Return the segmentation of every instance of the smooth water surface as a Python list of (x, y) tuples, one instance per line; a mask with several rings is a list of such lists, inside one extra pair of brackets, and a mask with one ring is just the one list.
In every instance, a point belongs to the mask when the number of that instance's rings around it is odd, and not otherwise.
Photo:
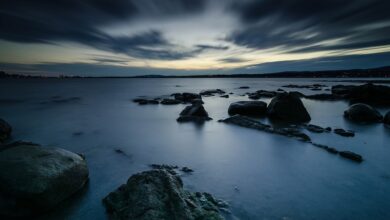
[[(365, 125), (350, 123), (343, 118), (343, 112), (349, 104), (342, 101), (338, 102), (302, 100), (312, 117), (311, 123), (323, 126), (339, 127), (356, 131), (356, 136), (352, 138), (341, 137), (332, 133), (320, 134), (308, 133), (315, 142), (329, 145), (341, 150), (350, 150), (362, 155), (366, 161), (360, 164), (346, 160), (304, 143), (285, 137), (216, 122), (220, 119), (226, 118), (228, 105), (233, 101), (248, 100), (244, 93), (259, 90), (275, 90), (286, 84), (311, 84), (319, 82), (312, 79), (13, 79), (0, 81), (0, 117), (8, 121), (13, 127), (13, 140), (23, 140), (35, 142), (47, 146), (58, 146), (76, 152), (85, 154), (90, 170), (90, 182), (83, 191), (42, 218), (47, 219), (107, 219), (101, 200), (109, 193), (124, 183), (132, 174), (149, 169), (148, 164), (159, 163), (187, 166), (195, 170), (194, 174), (182, 176), (186, 188), (192, 191), (206, 191), (230, 203), (233, 219), (390, 219), (390, 144), (390, 130), (381, 124)], [(216, 96), (204, 98), (206, 109), (213, 120), (201, 125), (190, 123), (177, 124), (176, 119), (185, 105), (150, 105), (140, 106), (130, 100), (139, 96), (153, 96), (168, 95), (175, 92), (196, 92), (216, 88), (235, 93), (227, 99)], [(299, 91), (306, 94), (320, 93), (329, 91), (312, 91), (308, 89), (284, 89)], [(248, 90), (237, 89), (241, 86), (251, 86)], [(320, 83), (330, 85), (335, 84), (327, 80)], [(380, 108), (382, 114), (390, 109)], [(122, 150), (124, 154), (116, 153), (116, 149)], [(271, 123), (263, 118), (265, 123)]]

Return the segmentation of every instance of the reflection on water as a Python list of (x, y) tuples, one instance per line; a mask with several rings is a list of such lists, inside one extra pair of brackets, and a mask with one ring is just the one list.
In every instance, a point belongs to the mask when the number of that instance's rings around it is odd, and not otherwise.
[[(361, 154), (366, 160), (360, 165), (329, 154), (310, 145), (289, 138), (216, 122), (226, 117), (229, 103), (248, 99), (241, 94), (261, 89), (274, 91), (283, 85), (295, 83), (314, 83), (310, 80), (294, 79), (91, 79), (42, 80), (0, 80), (0, 116), (8, 121), (14, 128), (13, 139), (31, 141), (50, 146), (58, 146), (85, 154), (90, 170), (90, 181), (88, 187), (80, 194), (46, 216), (45, 219), (106, 219), (106, 213), (100, 200), (127, 180), (130, 175), (149, 168), (147, 164), (162, 163), (191, 167), (195, 172), (191, 175), (182, 176), (186, 187), (191, 190), (206, 191), (230, 202), (234, 215), (242, 219), (390, 219), (387, 209), (390, 205), (390, 149), (388, 145), (390, 138), (390, 130), (380, 124), (370, 125), (355, 124), (345, 120), (342, 114), (349, 104), (342, 101), (326, 102), (303, 100), (312, 118), (311, 123), (326, 127), (337, 127), (356, 131), (355, 138), (340, 137), (332, 133), (318, 134), (308, 133), (315, 142), (332, 146), (340, 150), (350, 150)], [(176, 119), (185, 105), (150, 105), (140, 106), (129, 101), (141, 95), (150, 96), (166, 95), (176, 92), (197, 92), (201, 90), (218, 88), (235, 93), (227, 99), (216, 96), (204, 98), (205, 108), (214, 120), (199, 125), (191, 123), (177, 123)], [(306, 94), (319, 93), (308, 89), (283, 89), (288, 90), (297, 90)], [(241, 86), (251, 86), (248, 90), (236, 89)], [(267, 118), (258, 118), (263, 122), (270, 123)], [(382, 114), (390, 109), (381, 108)], [(329, 85), (333, 82), (320, 82)]]

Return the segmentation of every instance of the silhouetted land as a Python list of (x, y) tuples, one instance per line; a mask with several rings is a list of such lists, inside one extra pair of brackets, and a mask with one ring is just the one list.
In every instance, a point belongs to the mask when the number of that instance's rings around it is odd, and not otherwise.
[(365, 69), (335, 70), (311, 71), (292, 71), (272, 73), (246, 74), (220, 74), (212, 75), (214, 74), (206, 75), (150, 75), (128, 76), (90, 76), (86, 77), (82, 76), (68, 76), (64, 75), (58, 76), (27, 75), (23, 74), (10, 74), (0, 70), (0, 78), (390, 78), (390, 66), (386, 66), (384, 67)]

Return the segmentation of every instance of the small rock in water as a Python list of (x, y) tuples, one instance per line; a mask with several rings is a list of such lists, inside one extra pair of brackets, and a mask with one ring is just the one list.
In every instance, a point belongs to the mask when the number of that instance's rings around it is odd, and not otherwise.
[(237, 89), (249, 89), (251, 87), (247, 86), (242, 86)]
[(229, 95), (222, 95), (219, 97), (224, 98), (229, 98)]
[(334, 133), (340, 135), (340, 136), (349, 137), (354, 137), (355, 135), (356, 134), (352, 131), (347, 131), (343, 129), (339, 128), (335, 129), (334, 128)]
[(362, 156), (358, 154), (348, 151), (342, 151), (338, 153), (340, 154), (339, 155), (345, 158), (350, 159), (357, 162), (362, 162), (363, 160)]
[(238, 114), (242, 115), (257, 116), (262, 116), (266, 114), (267, 110), (267, 105), (265, 102), (259, 101), (241, 101), (237, 102), (231, 103), (228, 109), (228, 113), (231, 115)]
[(178, 122), (187, 122), (191, 121), (198, 122), (204, 122), (209, 120), (213, 120), (208, 116), (208, 114), (204, 108), (203, 105), (199, 104), (192, 104), (191, 106), (187, 106), (180, 114), (180, 117), (178, 118), (177, 119)]
[(186, 173), (190, 173), (195, 172), (193, 170), (187, 167), (183, 167), (181, 170), (181, 171)]
[(174, 105), (182, 103), (180, 100), (172, 99), (163, 99), (160, 103), (164, 105)]
[(200, 92), (200, 95), (203, 96), (214, 96), (216, 94), (225, 94), (226, 92), (220, 89), (212, 89), (208, 90), (204, 90)]

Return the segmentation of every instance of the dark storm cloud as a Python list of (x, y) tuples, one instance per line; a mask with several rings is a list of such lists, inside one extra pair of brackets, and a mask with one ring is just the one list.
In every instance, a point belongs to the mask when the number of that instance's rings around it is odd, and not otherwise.
[[(306, 51), (318, 51), (330, 49), (350, 49), (390, 44), (390, 18), (388, 15), (390, 8), (390, 1), (384, 0), (332, 0), (322, 1), (300, 0), (268, 0), (254, 1), (244, 1), (232, 4), (231, 9), (239, 18), (242, 22), (243, 27), (239, 28), (227, 38), (238, 45), (259, 49), (279, 48), (295, 52)], [(330, 40), (342, 37), (344, 40), (332, 45), (313, 45), (319, 42)]]
[(196, 47), (202, 50), (227, 50), (230, 48), (227, 46), (221, 46), (209, 45), (199, 44), (197, 45), (196, 46)]
[(235, 58), (231, 57), (233, 58), (227, 58), (219, 59), (219, 61), (226, 63), (238, 63), (248, 61), (248, 60), (240, 58)]
[(54, 1), (50, 0), (2, 0), (0, 3), (0, 39), (16, 42), (27, 43), (44, 43), (55, 44), (60, 41), (81, 43), (99, 49), (113, 52), (126, 54), (133, 57), (155, 59), (180, 59), (192, 55), (187, 52), (183, 53), (169, 50), (157, 50), (145, 49), (145, 47), (166, 46), (170, 45), (160, 32), (156, 31), (152, 31), (134, 36), (111, 36), (98, 29), (107, 25), (136, 17), (152, 16), (155, 14), (159, 16), (172, 16), (187, 13), (193, 13), (198, 12), (204, 8), (204, 1), (178, 0), (166, 2), (151, 0), (138, 1), (134, 0), (117, 0), (113, 1), (107, 0), (58, 0)]

